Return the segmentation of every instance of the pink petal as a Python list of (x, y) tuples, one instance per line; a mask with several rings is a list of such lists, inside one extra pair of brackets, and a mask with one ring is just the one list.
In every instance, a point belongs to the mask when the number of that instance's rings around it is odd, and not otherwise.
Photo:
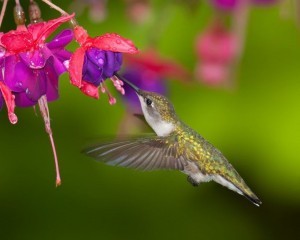
[(138, 50), (135, 46), (132, 41), (124, 38), (119, 35), (112, 33), (108, 33), (93, 39), (93, 46), (102, 50), (106, 50), (109, 51), (127, 53), (134, 54), (138, 52)]
[(3, 34), (1, 38), (1, 44), (10, 52), (17, 53), (28, 50), (32, 47), (34, 43), (33, 40), (31, 33), (30, 33), (26, 31), (20, 31), (12, 30), (7, 33)]
[(198, 37), (196, 41), (196, 52), (199, 58), (205, 61), (212, 61), (222, 63), (220, 64), (228, 63), (233, 60), (237, 53), (238, 48), (237, 47), (237, 40), (235, 35), (228, 31), (222, 26), (216, 24), (207, 30)]
[(7, 86), (1, 81), (0, 82), (0, 90), (2, 93), (4, 99), (6, 103), (8, 111), (8, 115), (9, 119), (12, 124), (16, 124), (18, 120), (18, 119), (14, 112), (15, 106), (14, 97), (11, 93)]
[(40, 23), (36, 23), (28, 25), (28, 30), (32, 35), (32, 36), (35, 41), (38, 37), (40, 33), (43, 28), (47, 23), (45, 22), (38, 22)]
[[(35, 39), (34, 39), (36, 44), (40, 43), (45, 41), (46, 38), (58, 28), (61, 24), (66, 22), (73, 18), (75, 16), (74, 12), (73, 14), (67, 16), (63, 16), (49, 21), (44, 24), (42, 28), (40, 24), (32, 24), (28, 26), (28, 31), (32, 33), (36, 34)], [(39, 32), (37, 35), (36, 32), (36, 28), (39, 28)]]
[(82, 82), (82, 71), (84, 60), (85, 53), (86, 49), (82, 47), (79, 47), (73, 54), (71, 57), (69, 65), (69, 72), (71, 83), (76, 86), (80, 88), (81, 88)]
[(82, 81), (82, 87), (80, 89), (82, 92), (88, 96), (92, 97), (96, 99), (99, 99), (99, 96), (98, 87), (94, 85), (84, 81)]
[(205, 83), (211, 85), (220, 85), (224, 83), (228, 77), (228, 66), (220, 64), (202, 62), (202, 64), (198, 64), (196, 68), (196, 77), (201, 80)]

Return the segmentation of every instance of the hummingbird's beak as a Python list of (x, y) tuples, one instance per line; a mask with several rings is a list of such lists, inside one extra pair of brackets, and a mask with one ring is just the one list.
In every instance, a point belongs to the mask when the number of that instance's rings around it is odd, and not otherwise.
[(141, 90), (136, 86), (132, 83), (123, 77), (121, 76), (117, 73), (113, 74), (119, 79), (126, 83), (127, 84), (132, 88), (133, 88), (134, 91), (139, 95)]

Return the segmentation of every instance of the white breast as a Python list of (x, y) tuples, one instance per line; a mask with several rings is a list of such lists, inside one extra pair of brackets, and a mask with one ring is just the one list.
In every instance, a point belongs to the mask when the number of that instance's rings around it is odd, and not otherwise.
[(150, 124), (151, 126), (158, 136), (167, 136), (174, 130), (174, 126), (173, 124), (162, 121), (162, 122)]
[(154, 117), (148, 114), (147, 107), (142, 97), (139, 96), (143, 113), (145, 118), (147, 122), (155, 132), (158, 136), (167, 136), (172, 132), (173, 132), (175, 127), (174, 124), (164, 121), (159, 117), (161, 116), (156, 116)]

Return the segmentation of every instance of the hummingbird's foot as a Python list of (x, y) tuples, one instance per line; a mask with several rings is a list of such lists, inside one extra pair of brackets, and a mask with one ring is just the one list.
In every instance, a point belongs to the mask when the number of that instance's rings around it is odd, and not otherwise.
[(196, 181), (190, 176), (188, 176), (187, 179), (187, 181), (191, 183), (192, 185), (193, 186), (195, 187), (200, 186), (198, 185), (201, 184)]

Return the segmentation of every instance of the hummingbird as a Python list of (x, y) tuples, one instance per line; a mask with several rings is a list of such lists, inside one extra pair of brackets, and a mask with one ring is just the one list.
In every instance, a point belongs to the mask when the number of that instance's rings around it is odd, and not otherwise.
[(158, 136), (150, 136), (133, 139), (117, 140), (100, 144), (89, 148), (83, 152), (89, 156), (113, 166), (119, 166), (133, 168), (141, 170), (156, 170), (161, 169), (178, 170), (187, 175), (187, 179), (193, 186), (197, 186), (203, 182), (214, 181), (232, 190), (245, 197), (257, 206), (260, 206), (262, 202), (259, 199), (250, 189), (239, 174), (224, 156), (221, 152), (194, 130), (181, 121), (177, 115), (171, 102), (164, 96), (153, 92), (143, 91), (126, 79), (116, 73), (115, 76), (130, 86), (136, 93), (139, 99), (144, 117), (146, 121)]

